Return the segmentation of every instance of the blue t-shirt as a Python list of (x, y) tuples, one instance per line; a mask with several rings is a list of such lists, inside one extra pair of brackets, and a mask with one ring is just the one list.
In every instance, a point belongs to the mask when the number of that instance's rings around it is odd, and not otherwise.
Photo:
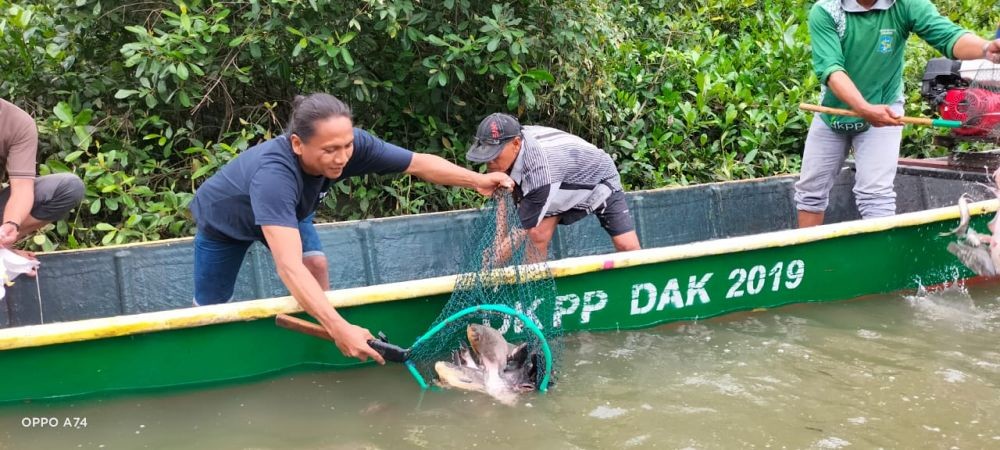
[(245, 241), (264, 240), (261, 225), (272, 225), (296, 228), (299, 221), (315, 211), (322, 196), (334, 182), (351, 177), (374, 173), (383, 174), (404, 172), (409, 166), (413, 156), (412, 152), (379, 139), (365, 131), (354, 128), (354, 150), (340, 177), (333, 179), (305, 174), (287, 136), (282, 135), (250, 148), (231, 161), (199, 187), (190, 206), (200, 232), (217, 239)]

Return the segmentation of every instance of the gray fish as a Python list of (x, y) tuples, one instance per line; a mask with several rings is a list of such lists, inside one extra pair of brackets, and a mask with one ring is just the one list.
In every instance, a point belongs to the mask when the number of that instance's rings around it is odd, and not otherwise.
[(470, 346), (462, 345), (452, 353), (452, 361), (438, 361), (434, 367), (437, 377), (436, 383), (442, 387), (484, 393), (504, 404), (511, 405), (516, 403), (518, 394), (536, 390), (536, 378), (538, 367), (536, 355), (531, 353), (526, 342), (516, 346), (508, 343), (499, 331), (485, 325), (473, 324), (467, 327), (467, 336)]
[(947, 247), (947, 250), (954, 255), (967, 267), (979, 276), (988, 276), (992, 277), (997, 275), (997, 269), (990, 251), (990, 247), (986, 245), (973, 245), (963, 242), (950, 242)]
[[(970, 227), (971, 217), (968, 204), (969, 200), (968, 196), (963, 193), (960, 197), (958, 203), (960, 214), (960, 221), (958, 226), (949, 232), (941, 233), (941, 236), (955, 235), (959, 240), (948, 244), (947, 250), (954, 255), (967, 267), (979, 276), (997, 276), (1000, 265), (1000, 245), (993, 242), (994, 236), (980, 234)], [(994, 234), (998, 217), (995, 216), (987, 226)], [(1000, 169), (994, 173), (995, 184), (1000, 177)], [(996, 194), (997, 190), (991, 187), (992, 191)]]
[(495, 382), (494, 378), (498, 378), (500, 373), (506, 366), (510, 349), (509, 345), (501, 333), (497, 330), (485, 325), (477, 324), (469, 324), (467, 327), (467, 337), (472, 348), (478, 356), (486, 374), (488, 383)]
[(442, 387), (453, 388), (463, 390), (482, 392), (486, 393), (485, 380), (485, 373), (482, 369), (459, 365), (445, 361), (437, 361), (434, 367), (438, 377), (437, 384)]
[(958, 204), (960, 211), (960, 222), (958, 226), (948, 232), (940, 233), (940, 236), (956, 235), (960, 239), (965, 239), (968, 233), (971, 216), (968, 205), (969, 198), (968, 198), (967, 194), (963, 193), (958, 200)]

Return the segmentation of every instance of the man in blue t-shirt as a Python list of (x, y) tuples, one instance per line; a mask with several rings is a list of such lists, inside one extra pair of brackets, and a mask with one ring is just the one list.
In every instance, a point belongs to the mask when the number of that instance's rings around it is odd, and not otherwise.
[(271, 251), (279, 276), (292, 295), (307, 312), (318, 319), (345, 355), (365, 360), (370, 357), (383, 364), (383, 358), (366, 344), (373, 337), (368, 330), (349, 323), (340, 316), (327, 300), (324, 291), (329, 289), (326, 260), (311, 219), (320, 201), (332, 184), (342, 179), (367, 174), (407, 173), (436, 184), (474, 188), (483, 195), (490, 195), (498, 188), (513, 188), (513, 181), (504, 173), (481, 174), (459, 167), (437, 156), (409, 151), (381, 140), (353, 126), (350, 109), (335, 97), (321, 93), (297, 98), (287, 133), (250, 148), (230, 162), (198, 188), (190, 208), (197, 222), (194, 265), (195, 305), (223, 303), (231, 299), (239, 270), (247, 250), (254, 241), (262, 241)]

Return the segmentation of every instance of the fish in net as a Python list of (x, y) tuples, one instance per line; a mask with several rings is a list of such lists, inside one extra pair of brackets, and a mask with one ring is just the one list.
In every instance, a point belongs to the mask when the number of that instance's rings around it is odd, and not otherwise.
[[(559, 361), (557, 357), (561, 352), (562, 324), (555, 314), (556, 286), (550, 269), (542, 256), (530, 241), (527, 231), (521, 225), (511, 193), (504, 190), (493, 196), (481, 210), (473, 223), (471, 235), (464, 248), (462, 269), (449, 300), (429, 329), (408, 349), (391, 343), (382, 335), (367, 342), (388, 361), (404, 363), (421, 387), (439, 386), (484, 392), (505, 404), (514, 404), (518, 394), (531, 391), (547, 392)], [(278, 326), (333, 341), (323, 326), (285, 314), (277, 314), (275, 320)]]
[[(561, 350), (559, 339), (563, 331), (555, 316), (556, 287), (550, 268), (528, 237), (518, 218), (516, 206), (510, 192), (502, 191), (495, 194), (481, 210), (474, 222), (470, 239), (465, 243), (462, 265), (452, 295), (429, 330), (410, 347), (406, 364), (422, 388), (436, 384), (473, 390), (490, 389), (490, 363), (499, 364), (500, 378), (493, 381), (510, 386), (505, 387), (523, 392), (526, 385), (543, 392), (547, 390)], [(443, 379), (450, 375), (441, 371), (442, 361), (460, 371), (472, 387), (456, 386), (454, 380)], [(475, 334), (494, 333), (499, 337), (477, 344)], [(498, 357), (483, 347), (497, 346)], [(479, 386), (479, 375), (486, 386)]]

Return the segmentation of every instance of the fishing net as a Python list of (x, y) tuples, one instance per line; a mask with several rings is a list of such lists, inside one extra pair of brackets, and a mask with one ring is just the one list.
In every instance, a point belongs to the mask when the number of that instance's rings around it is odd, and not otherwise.
[(453, 351), (468, 344), (466, 331), (468, 324), (477, 323), (487, 325), (500, 331), (510, 344), (527, 343), (538, 391), (545, 391), (560, 350), (558, 338), (563, 332), (555, 316), (556, 286), (546, 260), (531, 243), (520, 224), (513, 199), (509, 192), (498, 192), (480, 211), (474, 223), (471, 237), (465, 244), (461, 274), (457, 278), (453, 293), (429, 331), (410, 348), (408, 367), (424, 388), (435, 379), (434, 363), (438, 361), (451, 361)]
[(953, 130), (954, 135), (984, 140), (1000, 142), (1000, 65), (984, 60), (962, 62), (959, 72), (961, 79), (968, 83), (968, 87), (948, 90), (940, 106), (942, 118), (961, 121), (962, 126)]

